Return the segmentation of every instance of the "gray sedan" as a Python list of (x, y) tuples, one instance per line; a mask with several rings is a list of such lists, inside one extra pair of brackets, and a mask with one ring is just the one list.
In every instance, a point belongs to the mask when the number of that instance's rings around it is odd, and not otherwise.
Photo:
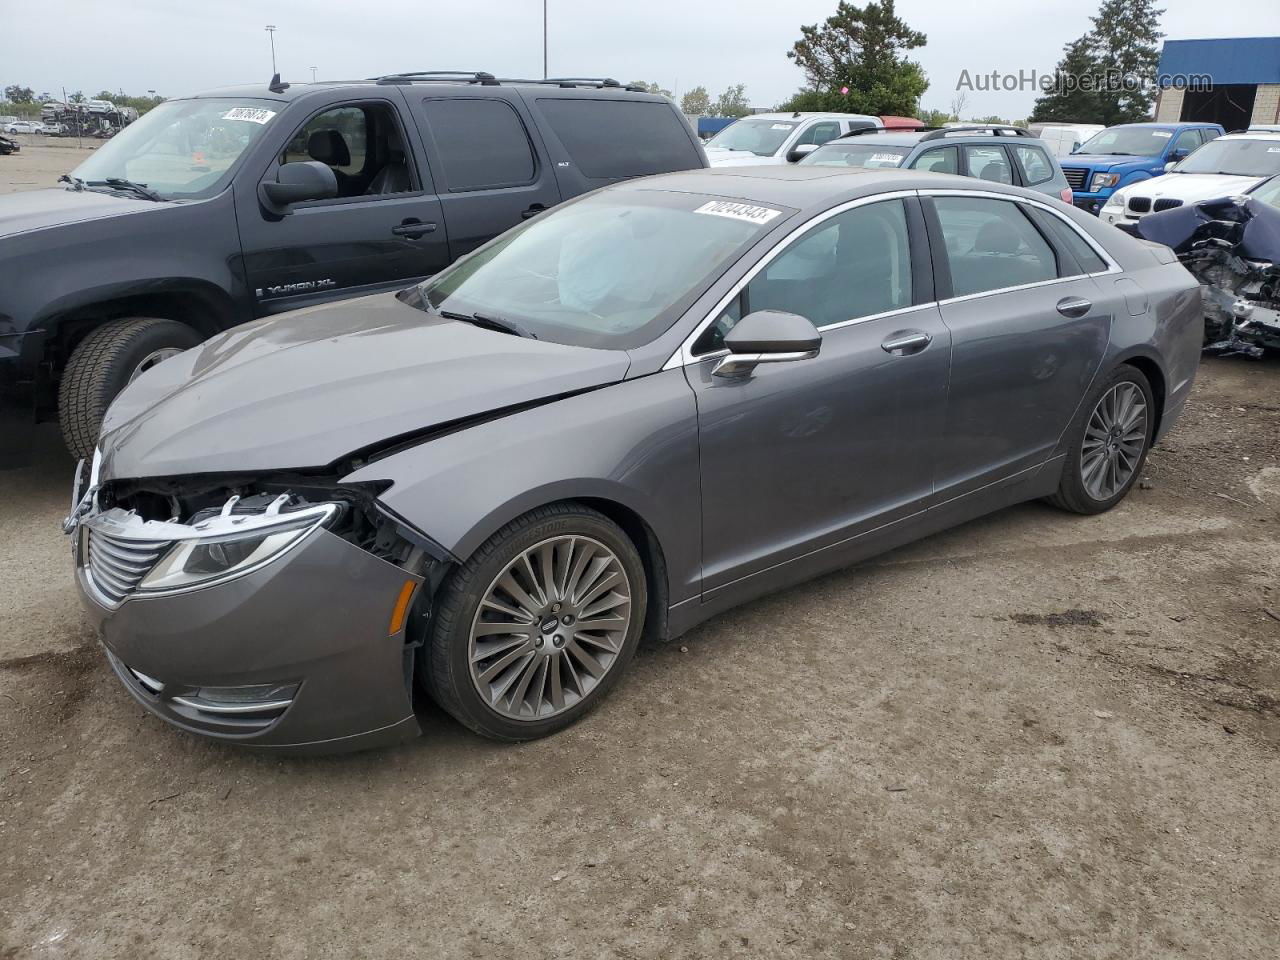
[(1122, 500), (1139, 475), (1148, 449), (1179, 417), (1197, 369), (1202, 327), (1198, 286), (1167, 249), (1131, 238), (1061, 203), (1018, 188), (898, 169), (849, 173), (813, 165), (683, 172), (617, 185), (565, 204), (508, 232), (414, 289), (298, 311), (237, 328), (147, 370), (110, 407), (93, 463), (83, 466), (70, 518), (78, 586), (119, 680), (151, 712), (189, 731), (263, 748), (342, 750), (389, 742), (417, 733), (415, 685), (473, 731), (512, 742), (546, 735), (580, 718), (617, 683), (642, 637), (674, 638), (722, 610), (1014, 503), (1042, 497), (1075, 513), (1101, 513)]

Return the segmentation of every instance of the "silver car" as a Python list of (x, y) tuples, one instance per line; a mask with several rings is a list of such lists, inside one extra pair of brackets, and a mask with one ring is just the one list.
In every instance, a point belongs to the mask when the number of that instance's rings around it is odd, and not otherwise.
[(1043, 497), (1075, 513), (1102, 513), (1123, 498), (1139, 476), (1148, 447), (1178, 419), (1196, 372), (1203, 326), (1197, 284), (1165, 248), (1131, 238), (1055, 200), (1013, 187), (897, 169), (848, 173), (816, 166), (691, 171), (628, 182), (582, 197), (515, 228), (415, 288), (295, 312), (236, 328), (144, 372), (113, 403), (69, 517), (79, 589), (119, 680), (151, 712), (187, 730), (257, 747), (326, 750), (360, 748), (416, 734), (415, 686), (474, 731), (506, 741), (541, 737), (577, 720), (617, 683), (642, 636), (672, 639), (724, 609), (1017, 502)]

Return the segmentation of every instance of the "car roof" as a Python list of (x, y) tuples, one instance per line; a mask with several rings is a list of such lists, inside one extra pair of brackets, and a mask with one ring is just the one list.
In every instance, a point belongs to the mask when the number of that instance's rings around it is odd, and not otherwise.
[[(313, 94), (343, 88), (375, 89), (408, 85), (415, 85), (436, 90), (464, 88), (469, 89), (491, 89), (466, 76), (440, 76), (402, 77), (390, 75), (383, 78), (306, 82), (286, 82), (283, 89), (272, 89), (270, 82), (228, 86), (202, 91), (172, 99), (256, 99), (288, 102)], [(665, 97), (620, 86), (603, 85), (598, 81), (546, 81), (499, 78), (496, 86), (505, 87), (555, 89), (558, 95), (599, 96), (603, 91), (611, 99), (627, 99), (669, 102)]]
[(819, 119), (849, 119), (870, 120), (879, 124), (879, 117), (861, 114), (833, 112), (770, 112), (749, 115), (738, 119), (792, 120)]
[[(914, 131), (891, 132), (887, 131), (882, 133), (868, 134), (836, 138), (823, 145), (843, 145), (864, 143), (874, 145), (913, 146), (924, 136), (924, 132)], [(963, 139), (961, 136), (953, 139)]]
[(1216, 127), (1220, 125), (1210, 122), (1136, 122), (1138, 123), (1115, 124), (1105, 128), (1106, 130), (1124, 128), (1142, 128), (1162, 130), (1176, 129), (1182, 127)]
[(714, 196), (728, 199), (786, 206), (803, 211), (818, 211), (847, 200), (900, 190), (937, 189), (1007, 193), (1012, 197), (1044, 199), (1044, 194), (983, 180), (899, 168), (853, 169), (808, 165), (778, 165), (720, 167), (664, 174), (623, 182), (606, 189), (617, 190), (653, 190)]
[(1226, 134), (1218, 138), (1220, 140), (1258, 140), (1267, 141), (1280, 140), (1280, 130), (1272, 131), (1260, 130), (1256, 130), (1239, 131)]

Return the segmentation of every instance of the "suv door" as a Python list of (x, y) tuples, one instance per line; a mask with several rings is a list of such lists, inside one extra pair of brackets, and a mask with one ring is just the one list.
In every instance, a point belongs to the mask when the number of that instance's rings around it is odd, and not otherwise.
[[(1102, 362), (1115, 309), (1124, 299), (1113, 283), (1104, 287), (1088, 275), (1093, 264), (1081, 265), (1065, 243), (1036, 226), (1021, 202), (989, 195), (930, 191), (922, 199), (930, 229), (941, 315), (951, 334), (952, 366), (946, 425), (934, 461), (938, 499), (948, 499), (1037, 466), (1048, 460)], [(1056, 216), (1047, 206), (1034, 209)]]
[(999, 183), (1011, 185), (1016, 183), (1011, 162), (1008, 154), (1002, 145), (997, 143), (961, 144), (961, 154), (964, 166), (962, 175)]
[(1166, 155), (1166, 162), (1177, 162), (1194, 152), (1203, 142), (1200, 131), (1196, 129), (1185, 129), (1175, 137)]
[(530, 135), (534, 128), (522, 99), (513, 91), (490, 87), (442, 96), (439, 90), (409, 88), (408, 95), (415, 98), (414, 113), (429, 156), (448, 228), (451, 259), (456, 259), (517, 224), (560, 202), (559, 188), (539, 138)]
[[(249, 188), (235, 190), (243, 262), (248, 285), (253, 293), (256, 315), (271, 314), (322, 301), (400, 286), (438, 271), (450, 262), (440, 202), (434, 195), (428, 171), (417, 160), (418, 153), (403, 120), (397, 93), (343, 100), (316, 107), (293, 126), (281, 125), (285, 139), (275, 143), (273, 156), (258, 178), (248, 178)], [(281, 162), (317, 160), (331, 167), (340, 184), (337, 198), (294, 204), (285, 217), (269, 213), (258, 201), (257, 184), (275, 179)]]
[[(931, 463), (941, 435), (947, 388), (950, 337), (933, 301), (927, 246), (915, 199), (875, 199), (828, 216), (773, 253), (730, 300), (694, 345), (694, 354), (708, 359), (683, 368), (697, 398), (703, 516), (704, 594), (777, 564), (919, 509), (932, 491)], [(744, 313), (766, 308), (806, 315), (824, 335), (818, 357), (791, 363), (761, 364), (748, 378), (728, 380), (711, 374), (725, 335)]]

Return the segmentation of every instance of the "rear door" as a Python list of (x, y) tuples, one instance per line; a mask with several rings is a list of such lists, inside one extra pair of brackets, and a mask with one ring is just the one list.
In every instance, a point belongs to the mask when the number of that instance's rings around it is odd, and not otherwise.
[[(1114, 284), (1101, 284), (1088, 274), (1106, 261), (1096, 254), (1094, 263), (1082, 264), (1050, 230), (1037, 226), (1024, 203), (996, 195), (931, 191), (922, 198), (930, 230), (942, 318), (951, 333), (952, 363), (947, 419), (934, 463), (938, 499), (955, 497), (1047, 461), (1098, 370), (1107, 347), (1113, 316), (1124, 300)], [(1046, 205), (1034, 210), (1057, 217)]]
[[(337, 298), (395, 288), (438, 271), (449, 262), (440, 204), (403, 116), (403, 101), (395, 90), (365, 96), (335, 99), (300, 112), (292, 123), (280, 123), (269, 160), (258, 175), (238, 175), (235, 196), (244, 267), (257, 315), (271, 314)], [(261, 206), (256, 188), (262, 180), (275, 180), (281, 162), (320, 161), (332, 168), (340, 188), (337, 198), (294, 204), (286, 216), (273, 215)]]
[(428, 154), (446, 222), (451, 259), (456, 259), (517, 224), (557, 204), (561, 197), (553, 171), (519, 94), (509, 88), (481, 86), (443, 96), (441, 91), (425, 85), (408, 87), (405, 95), (413, 100), (414, 115)]

